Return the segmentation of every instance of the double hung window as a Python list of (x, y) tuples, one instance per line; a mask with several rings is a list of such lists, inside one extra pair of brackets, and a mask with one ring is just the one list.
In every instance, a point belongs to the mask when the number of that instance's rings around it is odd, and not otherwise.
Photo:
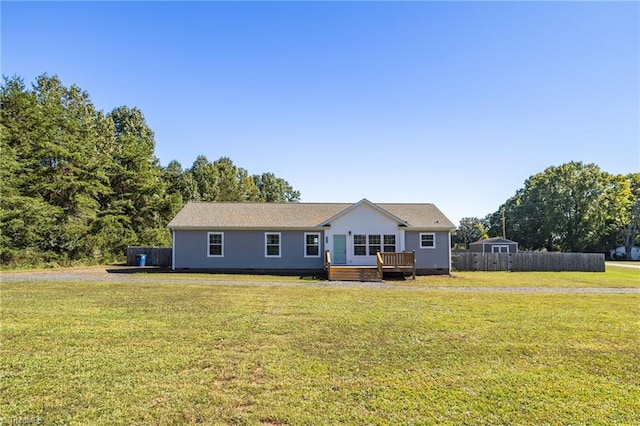
[(396, 236), (394, 235), (384, 235), (384, 252), (395, 252), (396, 250)]
[(304, 257), (320, 257), (320, 233), (305, 233), (304, 236), (305, 240)]
[(281, 257), (281, 233), (265, 233), (265, 257)]
[(374, 256), (379, 252), (381, 251), (381, 236), (379, 235), (368, 235), (369, 249), (369, 255), (373, 255)]
[(365, 256), (367, 252), (366, 235), (362, 234), (355, 234), (353, 238), (354, 255), (357, 256)]
[(355, 234), (353, 238), (354, 256), (365, 256), (367, 255), (374, 256), (379, 252), (396, 252), (396, 235), (390, 234), (386, 235), (374, 234)]
[(435, 233), (421, 233), (420, 236), (420, 248), (435, 248)]
[(208, 232), (208, 251), (207, 253), (208, 257), (224, 257), (224, 234), (221, 232)]

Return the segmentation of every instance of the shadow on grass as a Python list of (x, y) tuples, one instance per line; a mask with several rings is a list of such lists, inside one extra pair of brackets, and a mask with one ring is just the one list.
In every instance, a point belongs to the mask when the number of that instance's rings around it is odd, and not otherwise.
[(412, 276), (408, 276), (406, 275), (402, 272), (384, 272), (384, 281), (413, 281), (413, 280)]
[(297, 273), (283, 274), (272, 273), (257, 271), (209, 271), (200, 269), (192, 270), (185, 269), (177, 270), (173, 270), (169, 267), (147, 266), (133, 266), (120, 265), (105, 269), (108, 274), (126, 274), (130, 275), (139, 274), (170, 274), (178, 276), (187, 276), (191, 274), (196, 275), (211, 275), (219, 276), (223, 275), (232, 276), (251, 276), (260, 277), (264, 279), (283, 277), (291, 278), (292, 277), (298, 277), (299, 280), (306, 281), (319, 281), (326, 280), (326, 274), (301, 274)]
[(107, 273), (120, 274), (138, 274), (142, 273), (146, 274), (151, 273), (170, 273), (174, 272), (168, 267), (148, 266), (140, 267), (142, 266), (127, 266), (129, 267), (122, 266), (124, 267), (111, 268), (107, 268), (106, 271)]

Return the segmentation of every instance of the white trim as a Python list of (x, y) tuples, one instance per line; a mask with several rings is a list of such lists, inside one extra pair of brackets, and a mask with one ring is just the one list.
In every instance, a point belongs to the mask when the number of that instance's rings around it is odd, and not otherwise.
[[(303, 250), (304, 258), (317, 258), (321, 257), (322, 250), (321, 249), (322, 246), (321, 241), (321, 233), (319, 232), (305, 232), (304, 235), (303, 246)], [(318, 254), (316, 255), (308, 255), (307, 252), (307, 236), (309, 235), (313, 235), (317, 236), (318, 245)]]
[[(510, 249), (509, 245), (505, 244), (497, 244), (493, 245), (490, 245), (491, 249), (491, 253), (510, 253)], [(506, 248), (506, 252), (501, 251), (502, 248)], [(498, 249), (497, 251), (494, 249)]]
[[(278, 258), (282, 257), (282, 241), (281, 232), (265, 232), (264, 247), (264, 253), (266, 258)], [(278, 255), (269, 255), (267, 251), (267, 236), (269, 235), (278, 235)]]
[[(216, 258), (224, 257), (224, 232), (216, 231), (209, 231), (211, 232), (207, 232), (207, 257), (218, 257)], [(211, 245), (210, 238), (211, 235), (221, 235), (221, 254), (219, 255), (211, 255), (210, 252)]]
[(385, 247), (391, 244), (385, 244), (384, 240), (385, 236), (393, 236), (394, 243), (393, 244), (394, 250), (392, 251), (397, 252), (398, 252), (398, 239), (399, 241), (398, 234), (395, 233), (391, 234), (381, 234), (381, 247), (383, 252), (386, 252)]
[(379, 213), (397, 222), (398, 225), (406, 226), (410, 226), (410, 224), (374, 203), (373, 203), (365, 198), (354, 204), (339, 212), (333, 216), (318, 225), (321, 226), (325, 226), (330, 224), (335, 220), (347, 214), (359, 206), (364, 204), (369, 206)]
[(448, 246), (449, 272), (451, 275), (453, 268), (452, 270), (453, 266), (451, 251), (452, 243), (452, 234), (450, 231), (448, 234)]
[[(422, 249), (436, 249), (436, 233), (434, 232), (421, 232), (419, 235), (419, 248)], [(423, 235), (429, 235), (433, 236), (433, 246), (423, 246), (423, 242), (422, 239)]]
[[(354, 259), (368, 256), (368, 251), (369, 249), (367, 237), (367, 234), (363, 234), (360, 233), (356, 234), (352, 234), (350, 237), (352, 247), (351, 248)], [(364, 237), (364, 244), (355, 244), (355, 236)], [(359, 247), (364, 247), (364, 254), (356, 254), (355, 251), (356, 246)]]
[(172, 229), (172, 265), (171, 269), (174, 270), (175, 270), (176, 266), (175, 264), (176, 248), (176, 242), (175, 229)]
[[(359, 247), (365, 246), (365, 255), (355, 255), (355, 242), (353, 242), (353, 254), (354, 258), (360, 258), (368, 256), (377, 256), (377, 251), (375, 254), (371, 254), (371, 247), (379, 247), (379, 252), (385, 252), (385, 247), (391, 244), (385, 244), (384, 236), (390, 236), (394, 237), (394, 242), (393, 246), (395, 252), (399, 251), (399, 238), (397, 233), (378, 233), (374, 232), (370, 233), (364, 234), (359, 233), (357, 234), (353, 234), (353, 238), (352, 241), (355, 241), (355, 235), (361, 235), (365, 237), (365, 244), (358, 244)], [(371, 244), (371, 236), (379, 237), (379, 244)]]

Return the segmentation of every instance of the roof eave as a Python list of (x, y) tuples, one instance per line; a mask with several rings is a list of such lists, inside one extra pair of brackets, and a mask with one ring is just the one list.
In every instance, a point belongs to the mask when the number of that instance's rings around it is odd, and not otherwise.
[(208, 225), (206, 226), (169, 226), (167, 227), (175, 231), (252, 231), (321, 231), (326, 228), (315, 226), (299, 226), (295, 227), (289, 226), (222, 226)]

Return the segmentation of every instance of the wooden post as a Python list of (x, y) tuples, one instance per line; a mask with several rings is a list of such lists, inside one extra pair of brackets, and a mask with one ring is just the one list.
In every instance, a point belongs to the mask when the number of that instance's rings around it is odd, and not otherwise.
[(415, 282), (416, 276), (416, 262), (415, 251), (414, 249), (412, 253), (413, 275), (413, 279)]
[(330, 251), (328, 250), (326, 250), (325, 255), (325, 267), (327, 271), (327, 279), (330, 281), (332, 279), (331, 274), (331, 264)]

